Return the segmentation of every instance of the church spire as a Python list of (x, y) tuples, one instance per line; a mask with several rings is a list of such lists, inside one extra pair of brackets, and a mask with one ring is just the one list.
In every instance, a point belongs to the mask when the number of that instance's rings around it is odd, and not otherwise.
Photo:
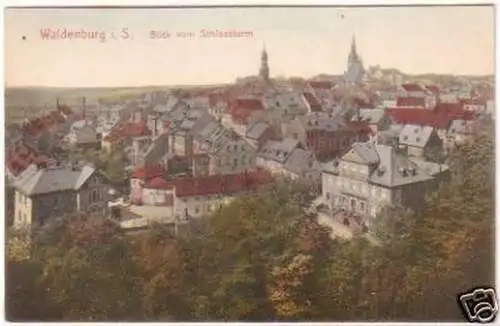
[(353, 33), (352, 39), (350, 55), (349, 56), (353, 59), (357, 59), (358, 57), (357, 51), (356, 48), (356, 43), (355, 36)]
[(263, 45), (262, 55), (261, 53), (261, 64), (259, 74), (265, 81), (268, 81), (269, 79), (269, 74), (268, 57), (265, 45), (265, 42)]

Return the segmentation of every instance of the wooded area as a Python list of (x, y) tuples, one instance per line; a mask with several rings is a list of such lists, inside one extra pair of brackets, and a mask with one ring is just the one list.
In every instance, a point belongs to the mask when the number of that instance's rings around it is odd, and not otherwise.
[(125, 235), (112, 221), (93, 219), (58, 220), (38, 232), (32, 241), (31, 252), (22, 235), (9, 234), (7, 248), (6, 310), (8, 319), (14, 321), (36, 320), (91, 321), (443, 321), (463, 320), (456, 296), (472, 287), (494, 285), (494, 131), (486, 130), (473, 144), (460, 147), (451, 158), (452, 180), (431, 197), (418, 215), (395, 208), (389, 209), (379, 217), (375, 232), (382, 245), (377, 247), (360, 237), (350, 241), (330, 239), (328, 230), (318, 224), (314, 216), (306, 214), (303, 209), (311, 199), (306, 189), (294, 184), (279, 184), (272, 189), (252, 197), (241, 197), (202, 221), (194, 222), (174, 239), (167, 230), (159, 226), (141, 234)]

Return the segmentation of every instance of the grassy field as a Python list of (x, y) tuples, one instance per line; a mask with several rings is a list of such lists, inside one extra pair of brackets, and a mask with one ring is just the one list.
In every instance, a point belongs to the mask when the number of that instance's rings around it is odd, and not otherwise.
[(213, 87), (213, 86), (151, 86), (131, 88), (63, 88), (39, 87), (5, 88), (5, 111), (6, 123), (17, 123), (23, 120), (25, 113), (27, 118), (35, 116), (46, 110), (50, 110), (55, 108), (57, 98), (68, 105), (80, 105), (83, 97), (85, 97), (88, 104), (95, 103), (99, 99), (125, 99), (149, 92), (158, 91), (165, 91), (170, 88), (175, 89), (183, 88), (187, 89)]
[(56, 104), (57, 98), (69, 105), (79, 105), (85, 96), (87, 103), (94, 103), (99, 99), (123, 99), (137, 95), (146, 92), (160, 89), (159, 87), (155, 88), (83, 88), (79, 89), (69, 88), (43, 88), (34, 87), (32, 88), (5, 88), (5, 115), (7, 123), (16, 123), (22, 120), (25, 113), (28, 118), (37, 115), (46, 110), (50, 110), (54, 108)]

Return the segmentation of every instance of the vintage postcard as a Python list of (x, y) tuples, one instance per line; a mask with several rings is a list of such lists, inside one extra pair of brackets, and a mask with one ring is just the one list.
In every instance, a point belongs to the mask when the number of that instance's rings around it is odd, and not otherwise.
[(492, 5), (444, 6), (367, 6), (73, 7), (9, 7), (5, 9), (5, 155), (6, 317), (8, 321), (231, 322), (401, 322), (493, 322), (499, 309), (495, 290), (494, 213), (495, 144), (494, 9)]

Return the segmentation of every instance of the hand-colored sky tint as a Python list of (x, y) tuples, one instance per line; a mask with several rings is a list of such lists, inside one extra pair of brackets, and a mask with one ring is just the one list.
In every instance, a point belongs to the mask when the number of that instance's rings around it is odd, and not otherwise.
[[(257, 74), (260, 63), (260, 54), (264, 41), (268, 52), (271, 76), (299, 76), (307, 78), (321, 73), (340, 74), (345, 70), (352, 34), (356, 34), (357, 48), (366, 66), (379, 65), (385, 68), (395, 68), (407, 73), (494, 74), (494, 7), (364, 7), (336, 8), (311, 8), (232, 8), (160, 9), (156, 8), (88, 9), (7, 9), (5, 13), (5, 70), (7, 86), (59, 86), (72, 87), (201, 84), (232, 82), (238, 77)], [(128, 28), (134, 40), (110, 40), (103, 42), (92, 40), (41, 40), (40, 30), (44, 28), (66, 28), (119, 33), (121, 28)], [(254, 38), (229, 39), (149, 40), (149, 30), (190, 31), (198, 34), (201, 29), (242, 30), (254, 32)]]

